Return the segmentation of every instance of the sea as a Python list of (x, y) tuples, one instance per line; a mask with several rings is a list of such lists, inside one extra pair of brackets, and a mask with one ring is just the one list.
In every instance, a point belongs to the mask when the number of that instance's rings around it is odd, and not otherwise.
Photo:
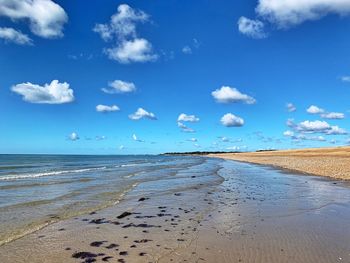
[[(214, 183), (221, 182), (218, 174), (222, 161), (203, 157), (195, 157), (169, 156), (161, 155), (157, 156), (143, 155), (133, 156), (51, 155), (0, 155), (0, 245), (10, 242), (58, 221), (99, 210), (117, 204), (131, 191), (138, 185), (145, 182), (153, 182), (154, 187), (153, 192), (162, 191), (169, 189), (173, 191)], [(195, 176), (197, 180), (190, 180)]]

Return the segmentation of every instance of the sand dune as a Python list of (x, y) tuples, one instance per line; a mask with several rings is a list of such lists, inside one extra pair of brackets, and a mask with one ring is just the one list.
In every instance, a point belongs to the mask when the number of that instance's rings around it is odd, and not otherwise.
[(350, 147), (338, 147), (336, 148), (322, 148), (308, 149), (288, 150), (274, 151), (258, 152), (240, 153), (218, 154), (211, 154), (210, 156), (240, 161), (262, 164), (271, 165), (300, 172), (303, 173), (329, 177), (339, 179), (350, 180)]

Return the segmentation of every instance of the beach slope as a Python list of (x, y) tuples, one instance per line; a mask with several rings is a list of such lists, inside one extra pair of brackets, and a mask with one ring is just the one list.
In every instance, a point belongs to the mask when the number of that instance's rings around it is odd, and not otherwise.
[(208, 156), (259, 164), (270, 165), (303, 173), (329, 177), (337, 179), (350, 180), (350, 147), (335, 147), (333, 148), (320, 148), (291, 150), (271, 151), (236, 153), (211, 154)]

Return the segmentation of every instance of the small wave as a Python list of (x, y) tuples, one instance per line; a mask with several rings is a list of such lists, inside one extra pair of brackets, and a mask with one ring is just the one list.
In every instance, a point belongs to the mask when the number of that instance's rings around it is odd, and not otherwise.
[(115, 166), (116, 168), (125, 167), (131, 167), (140, 166), (152, 164), (153, 163), (147, 162), (143, 162), (145, 163), (137, 163), (123, 164)]
[(0, 178), (0, 182), (1, 180), (5, 181), (12, 180), (24, 179), (35, 178), (40, 177), (57, 175), (73, 173), (90, 172), (88, 171), (102, 170), (107, 168), (105, 167), (98, 167), (94, 168), (89, 168), (72, 170), (54, 171), (38, 173), (23, 174), (17, 175), (5, 176), (1, 176)]

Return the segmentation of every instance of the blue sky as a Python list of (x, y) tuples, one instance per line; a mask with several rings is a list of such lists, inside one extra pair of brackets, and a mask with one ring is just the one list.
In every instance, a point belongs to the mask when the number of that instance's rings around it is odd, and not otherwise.
[(0, 0), (0, 153), (128, 154), (159, 153), (167, 151), (284, 149), (291, 148), (349, 145), (350, 75), (350, 1), (294, 1), (290, 0), (228, 1), (112, 1), (54, 0)]

